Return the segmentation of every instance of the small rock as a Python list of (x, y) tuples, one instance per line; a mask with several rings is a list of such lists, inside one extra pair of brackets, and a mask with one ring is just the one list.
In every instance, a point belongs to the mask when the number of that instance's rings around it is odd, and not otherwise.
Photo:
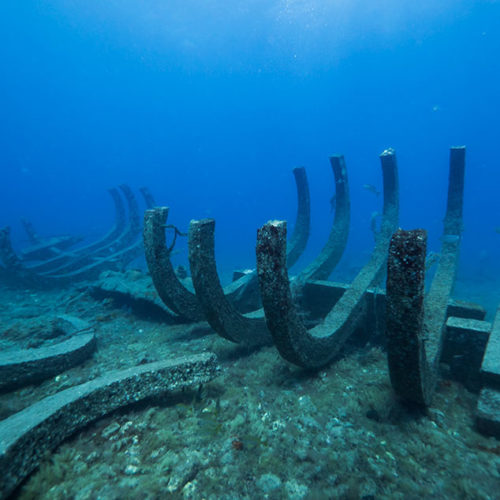
[(114, 422), (109, 425), (102, 431), (101, 436), (106, 439), (114, 433), (120, 429), (120, 425), (116, 422)]
[(85, 462), (90, 463), (94, 462), (95, 461), (99, 458), (99, 454), (97, 451), (93, 451), (86, 457)]
[(184, 498), (191, 499), (198, 498), (199, 493), (198, 490), (198, 484), (196, 480), (192, 480), (194, 481), (188, 482), (186, 483), (182, 489), (182, 494)]
[(269, 473), (268, 474), (264, 474), (257, 480), (257, 484), (258, 488), (262, 490), (264, 493), (268, 493), (280, 487), (281, 486), (281, 482), (280, 478), (273, 474)]
[(124, 470), (124, 473), (127, 475), (134, 475), (139, 473), (139, 467), (135, 465), (131, 464), (128, 464)]
[(288, 500), (301, 500), (307, 496), (308, 492), (308, 487), (295, 481), (296, 480), (292, 480), (285, 483), (285, 488), (287, 495)]

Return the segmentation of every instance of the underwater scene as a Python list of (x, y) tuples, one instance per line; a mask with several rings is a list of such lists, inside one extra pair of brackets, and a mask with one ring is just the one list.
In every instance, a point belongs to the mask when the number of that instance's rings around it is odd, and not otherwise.
[(219, 500), (252, 499), (496, 499), (500, 496), (500, 176), (498, 148), (500, 133), (500, 0), (265, 0), (45, 0), (5, 1), (0, 4), (1, 107), (0, 258), (0, 499), (196, 499)]

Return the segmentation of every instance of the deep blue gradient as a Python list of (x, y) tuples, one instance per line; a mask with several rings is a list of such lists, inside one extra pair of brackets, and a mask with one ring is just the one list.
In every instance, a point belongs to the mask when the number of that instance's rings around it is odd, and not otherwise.
[[(343, 266), (360, 266), (371, 250), (370, 215), (380, 208), (380, 199), (362, 187), (366, 183), (381, 187), (378, 155), (389, 146), (397, 149), (400, 171), (402, 227), (427, 227), (432, 249), (438, 249), (446, 197), (449, 146), (464, 144), (468, 146), (462, 277), (491, 279), (491, 273), (499, 273), (500, 241), (499, 165), (500, 67), (499, 1), (402, 1), (236, 0), (232, 1), (172, 0), (73, 0), (22, 1), (6, 0), (0, 4), (1, 110), (0, 226), (11, 225), (17, 246), (23, 241), (19, 217), (29, 217), (41, 234), (80, 233), (97, 238), (112, 222), (112, 208), (105, 189), (123, 182), (149, 186), (159, 203), (171, 206), (171, 222), (186, 230), (190, 218), (213, 217), (217, 220), (217, 252), (220, 269), (254, 266), (255, 229), (271, 218), (294, 219), (296, 203), (292, 167), (307, 166), (313, 203), (312, 235), (305, 261), (319, 250), (329, 230), (332, 181), (327, 155), (344, 152), (349, 171), (353, 212), (349, 248)], [(176, 257), (183, 262), (185, 251)]]

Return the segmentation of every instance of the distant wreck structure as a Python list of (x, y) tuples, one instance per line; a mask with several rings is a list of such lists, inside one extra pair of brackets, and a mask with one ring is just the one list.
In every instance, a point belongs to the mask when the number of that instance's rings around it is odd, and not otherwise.
[(219, 335), (230, 341), (251, 346), (274, 345), (285, 360), (307, 369), (318, 369), (334, 361), (346, 343), (379, 343), (387, 349), (389, 373), (395, 396), (404, 404), (423, 407), (430, 406), (439, 373), (439, 363), (447, 363), (452, 377), (480, 393), (476, 425), (482, 432), (500, 437), (500, 311), (493, 325), (485, 321), (485, 310), (475, 304), (453, 300), (451, 296), (456, 275), (461, 238), (465, 165), (465, 147), (451, 147), (450, 156), (448, 196), (439, 262), (428, 292), (424, 294), (427, 232), (421, 229), (406, 231), (398, 229), (399, 199), (398, 169), (394, 150), (388, 149), (381, 154), (383, 189), (382, 219), (370, 258), (350, 284), (336, 283), (327, 280), (343, 254), (349, 233), (350, 205), (346, 165), (342, 155), (333, 156), (330, 160), (335, 180), (334, 206), (335, 215), (329, 237), (319, 255), (298, 275), (289, 280), (288, 272), (305, 248), (310, 226), (309, 192), (305, 170), (294, 171), (298, 195), (298, 209), (292, 237), (287, 243), (287, 225), (285, 221), (270, 221), (258, 230), (256, 251), (257, 269), (236, 277), (230, 285), (222, 287), (217, 273), (214, 249), (215, 220), (191, 220), (189, 231), (189, 257), (192, 284), (178, 278), (170, 262), (164, 231), (169, 211), (168, 207), (156, 207), (146, 211), (144, 223), (144, 240), (147, 264), (158, 294), (168, 308), (180, 317), (194, 321), (204, 318)]
[[(115, 221), (108, 233), (96, 241), (82, 245), (83, 237), (67, 235), (44, 238), (38, 235), (30, 222), (25, 219), (21, 220), (31, 245), (16, 253), (13, 248), (10, 236), (10, 227), (0, 228), (0, 279), (10, 284), (49, 286), (74, 283), (79, 281), (96, 279), (103, 270), (122, 270), (133, 260), (142, 254), (141, 226), (139, 207), (136, 197), (128, 185), (124, 184), (108, 190), (115, 208)], [(141, 193), (147, 208), (154, 206), (155, 202), (148, 188), (140, 188)]]

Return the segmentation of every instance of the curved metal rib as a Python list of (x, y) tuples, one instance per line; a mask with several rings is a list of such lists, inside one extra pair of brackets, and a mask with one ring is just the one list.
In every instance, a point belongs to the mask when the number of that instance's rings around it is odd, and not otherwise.
[[(111, 231), (101, 239), (90, 244), (76, 249), (70, 252), (61, 251), (58, 256), (47, 259), (40, 263), (33, 265), (27, 265), (25, 261), (17, 256), (12, 248), (8, 229), (2, 231), (0, 235), (0, 260), (4, 261), (5, 270), (1, 275), (22, 281), (47, 284), (71, 282), (77, 279), (90, 279), (98, 276), (103, 269), (118, 270), (122, 269), (142, 252), (142, 242), (138, 237), (140, 233), (140, 221), (137, 201), (131, 189), (126, 184), (119, 187), (128, 203), (128, 223), (126, 223), (125, 209), (123, 201), (119, 193), (116, 189), (109, 190), (115, 205), (116, 213), (115, 224)], [(153, 199), (147, 190), (142, 190), (146, 203)], [(61, 244), (58, 239), (56, 246)]]
[(304, 167), (296, 167), (293, 170), (297, 191), (297, 210), (296, 219), (293, 232), (289, 243), (289, 247), (287, 255), (287, 264), (290, 269), (296, 263), (302, 254), (307, 244), (310, 230), (310, 195), (306, 171)]
[(128, 224), (121, 236), (116, 239), (114, 245), (116, 250), (118, 244), (123, 249), (131, 244), (141, 232), (141, 223), (137, 199), (129, 186), (125, 184), (119, 185), (119, 187), (123, 194), (127, 203), (128, 211)]
[(150, 209), (156, 206), (158, 206), (157, 205), (153, 196), (149, 189), (144, 186), (139, 188), (139, 190), (141, 193), (143, 197), (147, 209)]
[(335, 216), (328, 240), (318, 256), (298, 275), (294, 282), (294, 290), (297, 290), (303, 286), (305, 282), (313, 279), (324, 280), (328, 278), (335, 268), (343, 254), (347, 241), (349, 232), (350, 214), (350, 204), (348, 180), (344, 157), (343, 155), (336, 155), (329, 157), (335, 180)]
[(84, 268), (92, 268), (95, 263), (101, 263), (103, 259), (107, 260), (111, 260), (115, 254), (123, 252), (141, 240), (137, 239), (140, 232), (140, 222), (138, 205), (135, 196), (129, 186), (124, 184), (119, 186), (125, 198), (128, 208), (128, 224), (120, 234), (113, 240), (93, 251), (84, 253), (72, 258), (69, 261), (47, 271), (39, 272), (40, 276), (63, 278), (66, 276), (71, 277), (80, 274), (80, 270)]
[(143, 235), (145, 254), (147, 265), (156, 289), (160, 297), (167, 307), (179, 315), (193, 321), (199, 321), (204, 319), (204, 315), (197, 298), (181, 283), (176, 275), (170, 260), (170, 252), (166, 245), (165, 228), (169, 210), (168, 206), (145, 210)]
[[(216, 316), (208, 305), (208, 298), (205, 291), (215, 286), (215, 281), (209, 280), (206, 287), (202, 284), (194, 285), (198, 292), (204, 295), (205, 307), (200, 305), (196, 296), (184, 287), (176, 275), (171, 264), (165, 242), (164, 226), (168, 215), (168, 208), (162, 207), (147, 211), (144, 220), (144, 244), (146, 251), (146, 258), (149, 270), (158, 293), (167, 307), (180, 315), (195, 321), (202, 319), (206, 316), (211, 318)], [(310, 197), (306, 173), (302, 166), (293, 170), (296, 184), (298, 200), (297, 216), (291, 249), (292, 254), (292, 262), (298, 259), (306, 245), (309, 233), (310, 219)], [(232, 305), (225, 304), (225, 310), (234, 312), (231, 322), (235, 324), (243, 324), (248, 318), (235, 318), (241, 314), (234, 308), (239, 306), (243, 309), (248, 306), (249, 296), (258, 293), (258, 283), (256, 273), (249, 273), (229, 285), (223, 291), (218, 279), (214, 256), (212, 274), (216, 277), (217, 289), (216, 293), (222, 297), (224, 302), (231, 301)], [(227, 334), (227, 328), (221, 328), (220, 323), (214, 322), (220, 330), (220, 334), (236, 342), (247, 341), (244, 334)], [(248, 343), (262, 343), (262, 335), (255, 333), (251, 333)], [(253, 331), (253, 326), (237, 328), (239, 332)], [(197, 272), (197, 283), (201, 278)], [(212, 235), (212, 256), (213, 254), (213, 233)], [(192, 264), (192, 269), (196, 268), (196, 264)], [(266, 342), (271, 338), (268, 334)], [(207, 295), (215, 296), (212, 292)], [(229, 320), (224, 320), (227, 325)], [(262, 320), (261, 325), (265, 326)]]
[(30, 242), (30, 243), (34, 245), (38, 243), (40, 239), (34, 228), (33, 224), (25, 218), (23, 218), (25, 217), (21, 218), (21, 222)]
[(396, 158), (393, 150), (386, 150), (381, 156), (384, 184), (384, 212), (381, 229), (371, 258), (321, 324), (308, 331), (303, 324), (293, 303), (286, 266), (286, 223), (282, 221), (271, 221), (259, 229), (257, 243), (257, 260), (260, 289), (267, 323), (280, 354), (288, 361), (307, 368), (318, 368), (327, 364), (336, 356), (345, 341), (355, 329), (364, 312), (367, 288), (378, 281), (383, 275), (390, 238), (397, 224), (399, 202)]
[(95, 251), (107, 247), (120, 237), (120, 236), (124, 231), (126, 227), (126, 215), (124, 203), (117, 189), (112, 187), (108, 192), (112, 199), (115, 210), (115, 221), (111, 230), (101, 239), (95, 242), (80, 248), (76, 249), (76, 252), (81, 253), (86, 253)]
[(64, 326), (65, 333), (71, 337), (58, 343), (36, 348), (10, 350), (5, 352), (0, 352), (0, 393), (11, 391), (32, 383), (39, 383), (43, 380), (63, 372), (69, 368), (82, 362), (92, 355), (96, 345), (96, 339), (94, 330), (89, 323), (78, 318), (66, 315), (62, 315), (57, 318)]
[[(211, 327), (221, 336), (231, 341), (254, 345), (271, 344), (272, 338), (265, 321), (263, 309), (244, 316), (226, 297), (220, 283), (216, 267), (214, 247), (214, 236), (215, 222), (212, 218), (199, 221), (191, 221), (189, 233), (189, 258), (193, 283), (200, 304)], [(346, 241), (349, 219), (349, 203), (346, 168), (342, 157), (338, 156), (331, 159), (336, 182), (337, 196), (337, 212), (328, 243), (319, 256), (304, 274), (305, 278), (317, 272), (331, 272), (329, 266), (333, 261), (338, 262)], [(298, 188), (299, 204), (295, 230), (290, 241), (294, 242), (291, 252), (294, 254), (299, 246), (305, 247), (306, 239), (302, 238), (309, 232), (309, 190), (301, 192)], [(294, 169), (297, 182), (297, 186), (306, 185), (305, 169)], [(332, 240), (334, 236), (338, 236), (338, 243)], [(288, 251), (286, 262), (290, 264)], [(292, 260), (297, 257), (292, 254)], [(300, 229), (301, 224), (305, 229)]]
[(47, 282), (69, 283), (78, 279), (96, 279), (102, 271), (107, 270), (115, 271), (124, 269), (126, 265), (139, 256), (142, 252), (143, 248), (141, 240), (137, 240), (131, 245), (105, 257), (96, 257), (92, 259), (91, 263), (75, 269), (69, 272), (65, 272), (60, 274), (52, 274), (44, 275), (43, 279)]
[(0, 498), (5, 499), (10, 497), (15, 489), (39, 464), (43, 456), (55, 448), (64, 440), (83, 427), (119, 408), (125, 408), (131, 404), (163, 397), (169, 393), (174, 394), (192, 387), (199, 387), (216, 377), (219, 372), (216, 356), (208, 352), (165, 361), (150, 363), (123, 370), (111, 371), (102, 376), (81, 384), (70, 387), (45, 398), (0, 421), (0, 474), (2, 478), (0, 485)]
[(64, 266), (71, 263), (77, 258), (108, 248), (124, 233), (126, 226), (126, 219), (125, 206), (121, 197), (117, 189), (112, 187), (108, 192), (112, 199), (115, 210), (115, 223), (111, 230), (102, 238), (97, 241), (71, 251), (65, 252), (56, 257), (44, 261), (35, 265), (25, 266), (32, 272), (42, 273), (43, 272), (56, 272), (64, 268)]
[[(287, 253), (287, 261), (288, 267), (292, 267), (300, 257), (306, 247), (309, 236), (310, 226), (310, 193), (306, 171), (304, 167), (296, 167), (293, 171), (297, 192), (297, 213), (294, 227)], [(248, 304), (256, 306), (250, 308), (250, 310), (260, 307), (257, 273), (254, 271), (248, 273), (224, 287), (224, 292), (226, 299), (230, 300), (237, 309), (241, 311), (248, 312)], [(251, 298), (255, 300), (248, 300)]]
[(209, 324), (219, 335), (234, 342), (256, 345), (268, 344), (272, 343), (272, 338), (267, 328), (263, 314), (258, 312), (252, 316), (241, 314), (226, 298), (217, 273), (214, 249), (214, 236), (215, 222), (212, 218), (198, 221), (191, 221), (189, 231), (189, 259), (192, 278), (197, 297)]
[(430, 405), (438, 373), (438, 368), (444, 337), (448, 303), (456, 275), (461, 235), (465, 162), (465, 147), (455, 147), (450, 150), (450, 165), (447, 209), (442, 240), (441, 258), (429, 292), (423, 301), (425, 265), (425, 239), (419, 231), (409, 232), (399, 231), (394, 235), (389, 256), (387, 284), (386, 329), (389, 366), (392, 385), (398, 397), (407, 402), (423, 405)]

